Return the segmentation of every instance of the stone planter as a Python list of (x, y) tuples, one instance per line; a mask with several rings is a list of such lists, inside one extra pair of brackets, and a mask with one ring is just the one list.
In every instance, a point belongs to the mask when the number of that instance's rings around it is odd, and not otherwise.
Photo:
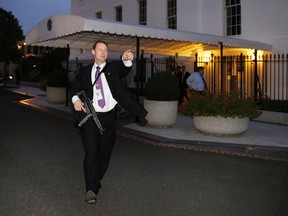
[(146, 117), (147, 121), (147, 124), (152, 127), (161, 128), (166, 128), (171, 126), (175, 124), (177, 119), (178, 107), (178, 101), (156, 101), (144, 99), (144, 107), (148, 112), (148, 113)]
[(196, 116), (198, 117), (193, 117), (194, 125), (196, 129), (204, 133), (218, 135), (236, 135), (240, 134), (244, 132), (248, 129), (249, 123), (249, 119), (248, 117), (244, 118), (234, 118), (214, 117), (210, 117)]
[(46, 89), (47, 95), (47, 99), (49, 103), (54, 104), (65, 104), (66, 102), (66, 87), (48, 87), (48, 85)]

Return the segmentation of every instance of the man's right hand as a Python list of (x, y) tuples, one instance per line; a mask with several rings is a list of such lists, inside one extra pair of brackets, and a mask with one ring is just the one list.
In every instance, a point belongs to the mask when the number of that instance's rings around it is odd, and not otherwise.
[(86, 112), (86, 110), (84, 106), (84, 104), (80, 99), (76, 101), (75, 101), (74, 105), (74, 109), (77, 111), (82, 111)]

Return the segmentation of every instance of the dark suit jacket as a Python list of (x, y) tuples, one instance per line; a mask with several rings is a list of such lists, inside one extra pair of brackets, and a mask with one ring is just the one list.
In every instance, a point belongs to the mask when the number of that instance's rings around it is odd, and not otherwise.
[[(136, 115), (140, 117), (144, 117), (147, 115), (147, 111), (138, 103), (132, 97), (130, 93), (123, 85), (121, 79), (125, 77), (131, 70), (132, 67), (126, 67), (121, 60), (109, 63), (108, 61), (102, 71), (105, 75), (107, 81), (111, 92), (115, 100), (123, 107)], [(71, 97), (72, 97), (82, 90), (86, 91), (91, 101), (93, 97), (93, 87), (91, 79), (91, 74), (92, 68), (94, 63), (82, 68), (79, 72), (74, 82), (71, 87), (70, 93)]]

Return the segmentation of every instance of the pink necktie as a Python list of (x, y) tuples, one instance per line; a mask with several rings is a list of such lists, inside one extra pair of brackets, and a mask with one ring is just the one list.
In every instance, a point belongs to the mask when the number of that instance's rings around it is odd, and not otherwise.
[[(101, 78), (98, 74), (100, 74), (100, 69), (101, 69), (98, 65), (96, 68), (96, 72), (95, 76), (97, 80), (96, 83), (96, 89), (100, 92), (98, 93), (102, 95), (101, 96), (99, 100), (98, 98), (98, 104), (102, 109), (105, 105), (104, 91), (103, 88)], [(97, 78), (98, 76), (98, 80)], [(99, 98), (99, 95), (98, 96)]]

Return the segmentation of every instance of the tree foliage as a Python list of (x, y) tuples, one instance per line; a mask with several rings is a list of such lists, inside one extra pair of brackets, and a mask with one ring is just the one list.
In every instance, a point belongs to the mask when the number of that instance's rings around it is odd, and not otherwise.
[(17, 47), (17, 42), (22, 40), (24, 39), (23, 32), (20, 25), (18, 21), (11, 12), (8, 12), (1, 8), (0, 9), (0, 48), (0, 62), (4, 62), (7, 63), (11, 62), (15, 62), (20, 58), (21, 54)]
[(51, 72), (58, 69), (63, 69), (62, 65), (63, 61), (66, 61), (69, 56), (67, 53), (67, 49), (63, 48), (54, 48), (47, 52), (41, 57), (41, 62), (39, 66), (41, 73), (44, 77), (48, 75)]

